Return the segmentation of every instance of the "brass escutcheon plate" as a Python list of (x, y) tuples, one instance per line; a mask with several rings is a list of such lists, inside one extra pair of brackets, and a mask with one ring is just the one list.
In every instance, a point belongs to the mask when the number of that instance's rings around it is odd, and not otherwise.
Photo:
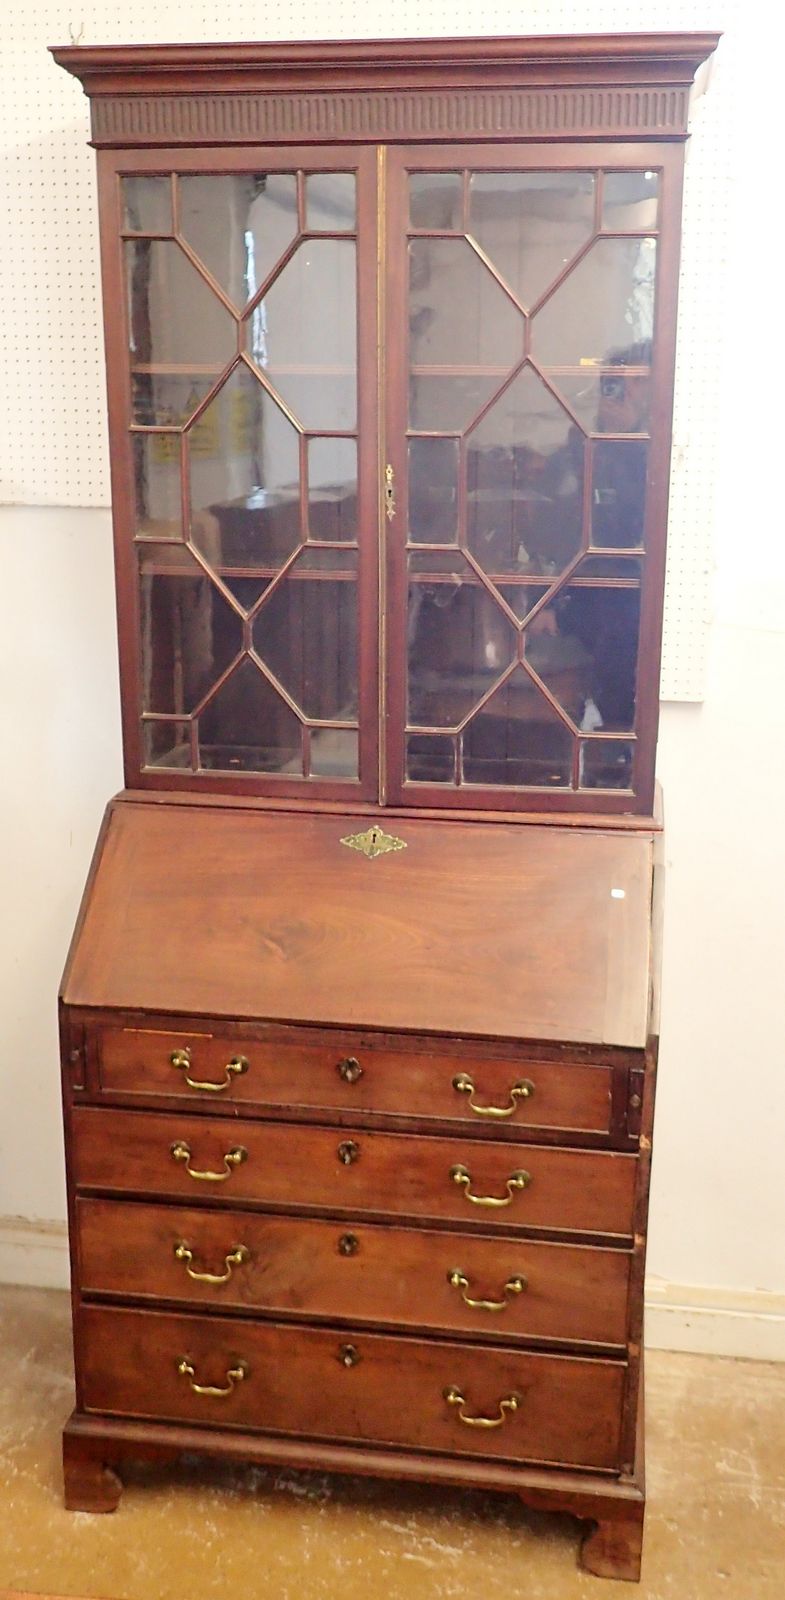
[(345, 846), (361, 852), (370, 860), (392, 851), (399, 851), (407, 848), (406, 842), (399, 838), (388, 834), (379, 825), (374, 825), (365, 831), (343, 837), (340, 841)]

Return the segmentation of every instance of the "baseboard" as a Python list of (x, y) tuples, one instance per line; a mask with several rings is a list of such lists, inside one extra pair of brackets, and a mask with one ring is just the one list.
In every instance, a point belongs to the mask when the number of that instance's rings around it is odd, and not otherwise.
[(22, 1218), (0, 1217), (0, 1283), (33, 1287), (65, 1289), (70, 1288), (70, 1275), (66, 1224), (58, 1221), (32, 1221)]
[[(646, 1344), (650, 1348), (773, 1361), (785, 1361), (785, 1294), (672, 1284), (654, 1277), (646, 1283)], [(46, 1288), (68, 1289), (70, 1283), (66, 1225), (56, 1221), (39, 1222), (16, 1218), (0, 1218), (0, 1283)]]
[(657, 1278), (648, 1278), (646, 1284), (645, 1341), (649, 1348), (775, 1361), (785, 1361), (785, 1295), (761, 1290), (748, 1290), (673, 1284)]

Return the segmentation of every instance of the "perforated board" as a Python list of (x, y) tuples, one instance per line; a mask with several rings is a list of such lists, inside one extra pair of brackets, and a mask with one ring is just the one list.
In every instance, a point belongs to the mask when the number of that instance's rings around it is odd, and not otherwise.
[(77, 37), (92, 44), (275, 38), (319, 38), (599, 32), (732, 28), (711, 70), (709, 92), (695, 102), (687, 170), (662, 685), (663, 698), (689, 700), (702, 698), (709, 607), (714, 496), (720, 433), (718, 415), (724, 352), (723, 337), (731, 189), (728, 179), (733, 95), (733, 0), (649, 0), (648, 4), (568, 0), (516, 5), (485, 0), (403, 0), (371, 10), (366, 0), (227, 0), (162, 7), (154, 0), (62, 4), (17, 0), (3, 17), (4, 92), (0, 96), (0, 204), (4, 221), (0, 358), (5, 381), (0, 388), (0, 502), (100, 507), (109, 501), (94, 161), (88, 142), (88, 105), (77, 83), (53, 65), (45, 47)]

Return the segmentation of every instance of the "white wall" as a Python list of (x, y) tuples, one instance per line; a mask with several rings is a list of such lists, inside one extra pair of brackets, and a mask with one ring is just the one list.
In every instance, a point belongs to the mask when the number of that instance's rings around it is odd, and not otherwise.
[[(768, 105), (767, 67), (753, 58), (761, 7), (651, 0), (648, 5), (555, 3), (516, 7), (465, 0), (449, 7), (403, 0), (368, 23), (363, 7), (318, 0), (251, 6), (235, 0), (225, 5), (178, 6), (171, 37), (601, 30), (628, 27), (706, 27), (732, 19), (723, 48), (738, 82), (734, 166), (729, 177), (733, 250), (707, 273), (705, 304), (691, 312), (680, 341), (677, 474), (710, 458), (717, 463), (693, 514), (695, 548), (703, 552), (710, 537), (716, 560), (704, 702), (663, 706), (659, 771), (665, 788), (668, 866), (663, 1030), (651, 1222), (651, 1334), (657, 1343), (785, 1355), (785, 1231), (782, 1218), (783, 1036), (781, 992), (785, 958), (785, 862), (783, 858), (785, 595), (779, 406), (782, 330), (778, 321), (779, 265), (768, 217), (779, 202), (779, 176), (770, 157), (767, 175), (750, 145)], [(64, 1281), (61, 1230), (64, 1208), (56, 1038), (57, 986), (103, 806), (122, 782), (109, 519), (105, 510), (22, 505), (0, 509), (3, 624), (0, 633), (0, 994), (0, 1274), (22, 1281)], [(75, 363), (91, 405), (68, 408), (82, 477), (101, 482), (104, 448), (100, 370), (63, 332), (73, 290), (63, 276), (58, 320), (47, 301), (53, 336), (41, 341), (34, 384), (21, 360), (6, 362), (3, 429), (17, 430), (17, 461), (30, 460), (31, 392), (67, 388)], [(146, 2), (123, 11), (105, 1), (84, 8), (88, 42), (163, 37), (171, 28)], [(66, 38), (72, 7), (47, 3), (34, 9), (41, 46)], [(59, 191), (49, 216), (68, 217), (54, 127), (46, 156)], [(694, 188), (685, 245), (711, 223)], [(68, 160), (81, 161), (80, 128), (62, 129)], [(69, 485), (69, 462), (53, 455), (48, 481)], [(57, 272), (57, 223), (40, 245)], [(676, 591), (669, 608), (669, 629), (685, 628)], [(25, 294), (24, 275), (14, 280), (14, 293)], [(37, 241), (28, 279), (39, 266)], [(92, 218), (70, 222), (92, 231)]]

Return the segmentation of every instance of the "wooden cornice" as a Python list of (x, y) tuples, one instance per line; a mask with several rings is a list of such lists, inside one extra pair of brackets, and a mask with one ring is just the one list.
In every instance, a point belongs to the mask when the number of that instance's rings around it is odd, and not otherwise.
[[(52, 48), (54, 61), (78, 78), (92, 103), (95, 144), (236, 143), (321, 137), (350, 140), (451, 138), (454, 124), (464, 138), (643, 137), (684, 138), (690, 91), (697, 69), (717, 46), (717, 33), (668, 33), (512, 38), (379, 40)], [(475, 109), (465, 124), (470, 95)]]

